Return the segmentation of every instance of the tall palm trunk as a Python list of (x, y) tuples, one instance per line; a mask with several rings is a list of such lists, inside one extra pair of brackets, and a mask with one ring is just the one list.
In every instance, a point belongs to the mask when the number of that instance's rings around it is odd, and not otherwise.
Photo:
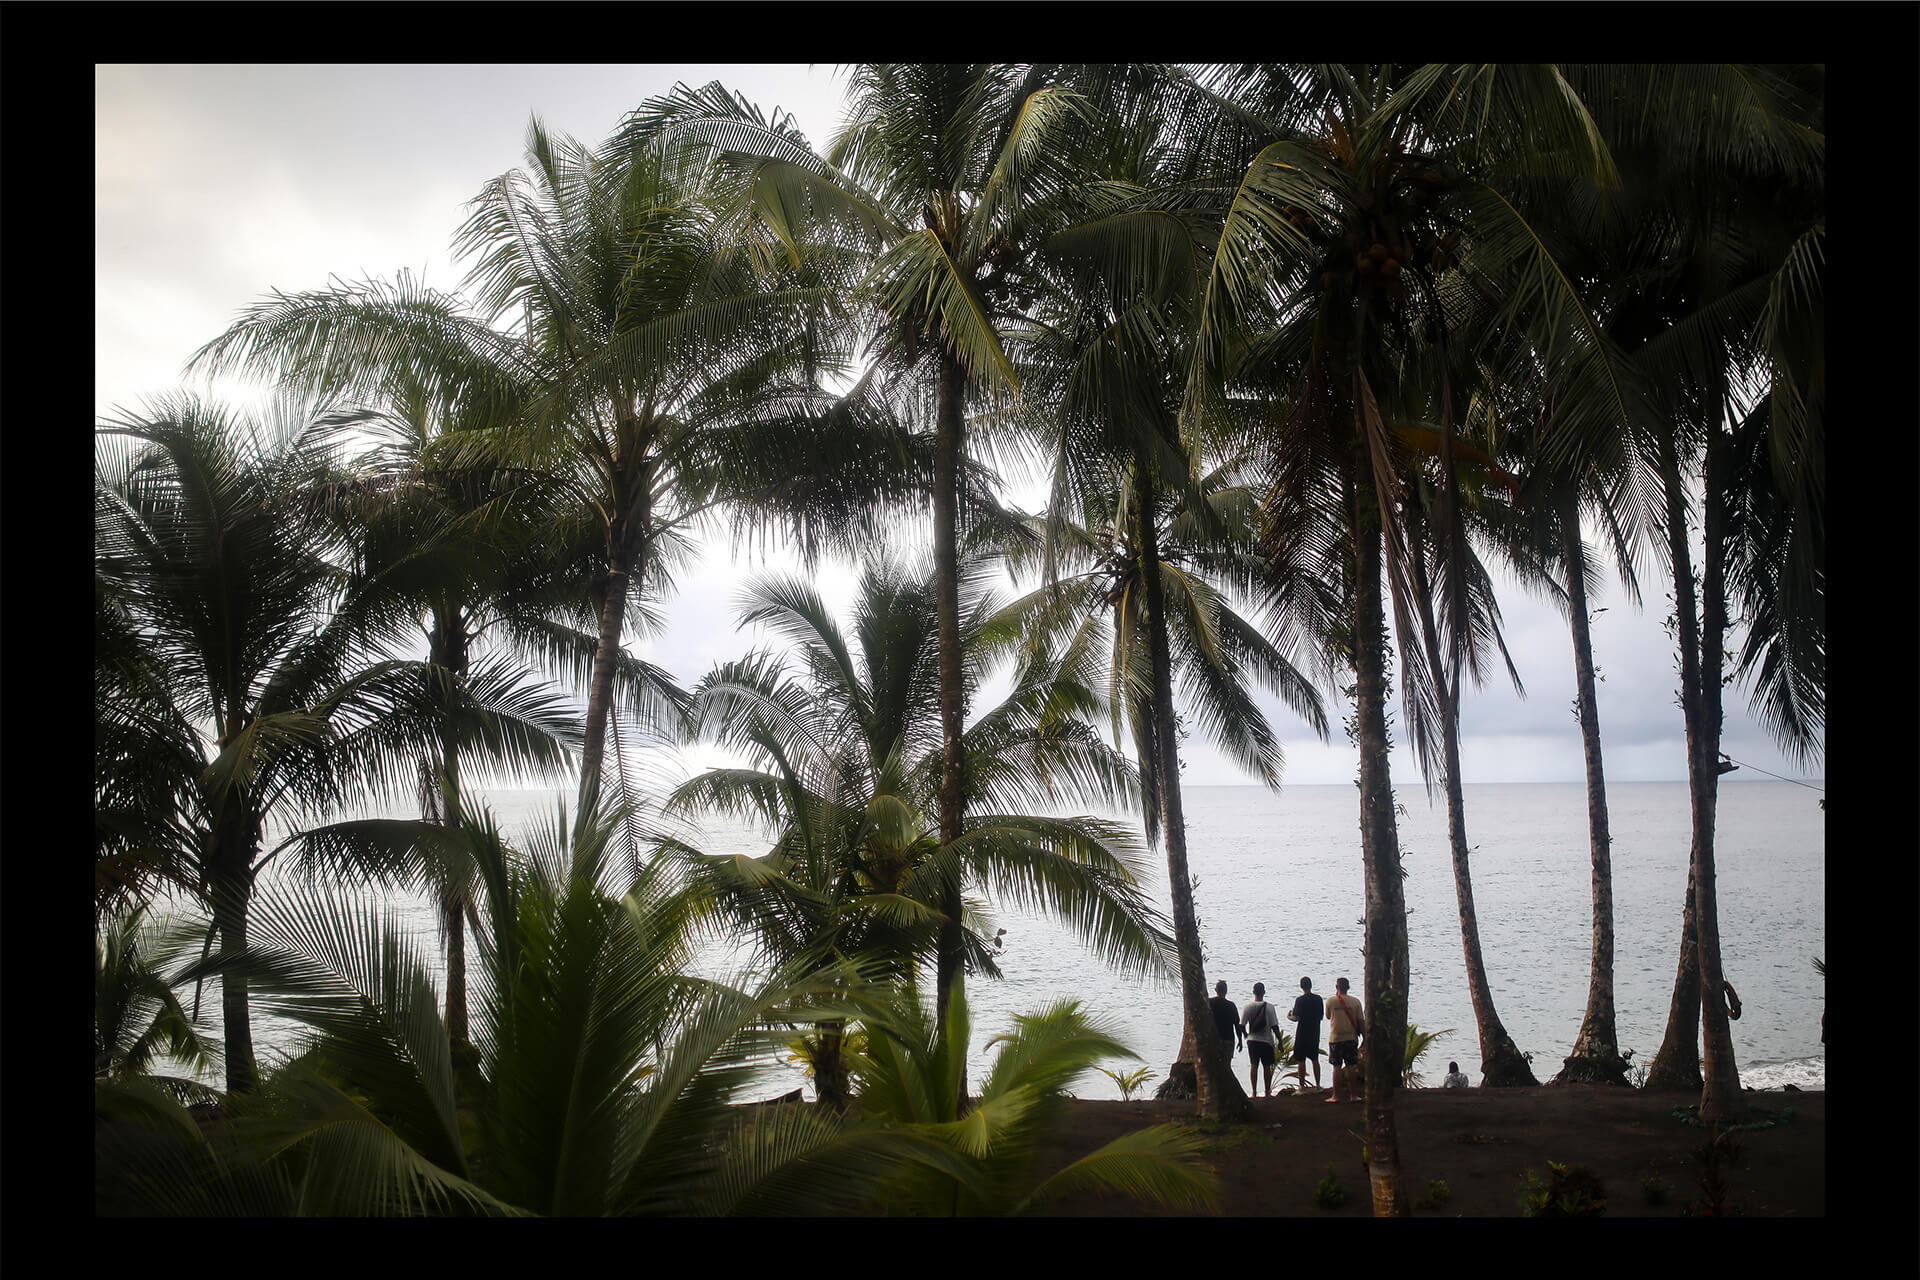
[(1144, 445), (1136, 449), (1135, 463), (1137, 540), (1140, 572), (1145, 586), (1145, 610), (1153, 688), (1153, 736), (1162, 830), (1167, 855), (1184, 1016), (1183, 1054), (1191, 1051), (1196, 1079), (1197, 1112), (1201, 1117), (1238, 1120), (1252, 1117), (1252, 1103), (1238, 1083), (1212, 1026), (1187, 854), (1171, 681), (1171, 656), (1165, 621), (1164, 591), (1160, 575), (1151, 462)]
[(1578, 494), (1570, 486), (1561, 499), (1560, 518), (1564, 559), (1567, 566), (1570, 624), (1576, 669), (1576, 703), (1584, 754), (1590, 841), (1592, 931), (1589, 988), (1585, 1012), (1573, 1049), (1553, 1082), (1626, 1084), (1627, 1064), (1617, 1046), (1613, 977), (1614, 925), (1611, 887), (1610, 828), (1601, 751), (1587, 598), (1585, 594), (1585, 551), (1580, 531)]
[(1366, 1019), (1365, 1115), (1372, 1203), (1375, 1216), (1406, 1216), (1410, 1209), (1402, 1194), (1394, 1106), (1405, 1051), (1408, 981), (1408, 950), (1403, 883), (1393, 809), (1386, 718), (1385, 623), (1381, 594), (1381, 514), (1367, 457), (1353, 462), (1359, 478), (1348, 482), (1355, 574), (1353, 645), (1361, 811), (1360, 819), (1366, 903), (1364, 984)]
[[(960, 461), (964, 447), (965, 371), (957, 356), (948, 351), (941, 356), (937, 409), (933, 504), (934, 528), (934, 576), (942, 741), (942, 769), (939, 796), (941, 843), (949, 846), (962, 835), (964, 812), (964, 767), (963, 742), (965, 703), (958, 598), (958, 510)], [(937, 1029), (944, 1038), (951, 995), (955, 984), (962, 984), (962, 886), (957, 872), (941, 890), (941, 914), (936, 971)], [(964, 1097), (952, 1100), (956, 1116), (964, 1106)]]
[(846, 1022), (843, 1018), (822, 1023), (820, 1046), (814, 1066), (815, 1084), (818, 1101), (834, 1113), (843, 1115), (848, 1111), (851, 1101), (851, 1087), (844, 1050)]
[[(1702, 1084), (1698, 1044), (1701, 1004), (1698, 938), (1698, 814), (1693, 805), (1692, 740), (1693, 719), (1690, 709), (1687, 714), (1690, 809), (1694, 815), (1683, 916), (1680, 954), (1667, 1022), (1660, 1047), (1650, 1064), (1645, 1085), (1649, 1088), (1700, 1088)], [(1685, 674), (1697, 659), (1694, 585), (1687, 542), (1684, 495), (1678, 465), (1676, 444), (1669, 433), (1664, 433), (1660, 445), (1663, 484), (1665, 488), (1667, 533), (1675, 586), (1675, 618), (1681, 653), (1683, 709), (1695, 682)]]
[[(441, 922), (446, 942), (446, 1026), (449, 1042), (457, 1050), (469, 1041), (465, 933), (466, 894), (458, 887), (449, 886), (442, 893), (440, 901)], [(436, 606), (431, 661), (464, 682), (470, 663), (463, 609), (456, 603), (445, 602)], [(442, 826), (456, 830), (461, 824), (459, 744), (450, 729), (441, 733), (441, 777), (429, 783), (442, 789), (442, 797), (435, 802)]]
[(605, 584), (599, 602), (599, 635), (592, 672), (581, 762), (581, 773), (578, 811), (583, 817), (597, 804), (600, 787), (607, 722), (611, 707), (613, 676), (620, 647), (630, 576), (629, 568), (617, 558), (610, 558)]
[(1418, 556), (1412, 557), (1424, 643), (1440, 700), (1449, 838), (1465, 965), (1482, 1058), (1483, 1085), (1510, 1086), (1539, 1084), (1528, 1064), (1497, 1015), (1480, 945), (1470, 872), (1460, 768), (1458, 674), (1444, 659), (1433, 618), (1432, 595)]
[[(233, 808), (215, 818), (210, 880), (214, 921), (223, 958), (240, 955), (247, 947), (247, 923), (253, 884), (252, 860), (257, 844), (258, 821), (249, 813), (243, 795), (236, 789), (224, 799)], [(224, 1061), (227, 1091), (231, 1094), (250, 1093), (258, 1086), (258, 1070), (251, 1033), (248, 979), (243, 969), (235, 965), (221, 970)]]
[[(1704, 565), (1699, 590), (1702, 608), (1696, 615), (1696, 590), (1688, 547), (1676, 447), (1669, 438), (1661, 444), (1667, 494), (1669, 548), (1674, 562), (1676, 617), (1681, 652), (1682, 704), (1686, 725), (1692, 838), (1689, 863), (1688, 918), (1683, 922), (1682, 956), (1665, 1038), (1649, 1072), (1648, 1086), (1702, 1085), (1700, 1118), (1712, 1122), (1729, 1117), (1740, 1089), (1724, 1004), (1715, 893), (1714, 827), (1717, 804), (1718, 750), (1721, 727), (1722, 648), (1726, 624), (1723, 581), (1724, 497), (1715, 491), (1720, 481), (1718, 403), (1711, 405), (1704, 480), (1703, 529)], [(1695, 1056), (1695, 1026), (1702, 1028), (1705, 1051), (1700, 1073), (1689, 1080), (1688, 1066)]]
[(607, 534), (608, 565), (604, 587), (597, 602), (599, 613), (599, 634), (593, 664), (581, 762), (579, 813), (584, 816), (596, 806), (599, 795), (608, 723), (612, 710), (614, 677), (620, 653), (629, 593), (644, 575), (647, 531), (651, 516), (651, 462), (640, 462), (630, 496), (616, 494), (618, 509), (610, 522)]
[(1738, 1102), (1739, 1085), (1725, 1003), (1717, 909), (1715, 840), (1719, 746), (1722, 734), (1724, 645), (1727, 622), (1724, 594), (1725, 530), (1725, 448), (1716, 401), (1704, 467), (1702, 611), (1697, 670), (1686, 697), (1690, 802), (1695, 836), (1692, 850), (1703, 1021), (1703, 1090), (1699, 1113), (1704, 1122), (1727, 1120)]

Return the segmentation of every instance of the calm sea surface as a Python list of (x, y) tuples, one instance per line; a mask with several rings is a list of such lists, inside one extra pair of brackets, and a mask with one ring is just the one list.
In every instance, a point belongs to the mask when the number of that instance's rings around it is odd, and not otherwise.
[[(1363, 898), (1356, 789), (1349, 786), (1187, 788), (1189, 850), (1210, 984), (1224, 978), (1236, 1003), (1248, 1002), (1256, 980), (1284, 1010), (1305, 975), (1325, 994), (1340, 975), (1360, 986)], [(1722, 782), (1719, 801), (1717, 885), (1725, 972), (1744, 1002), (1732, 1039), (1743, 1085), (1824, 1089), (1824, 1051), (1819, 1038), (1825, 984), (1811, 963), (1825, 954), (1825, 835), (1818, 791), (1785, 782)], [(1584, 1014), (1591, 933), (1585, 792), (1583, 784), (1481, 784), (1464, 788), (1473, 885), (1484, 956), (1498, 1014), (1543, 1081), (1559, 1070)], [(1611, 784), (1617, 1030), (1620, 1046), (1644, 1063), (1659, 1047), (1677, 962), (1690, 833), (1685, 783)], [(969, 1078), (984, 1074), (986, 1038), (1009, 1027), (1011, 1017), (1063, 996), (1077, 997), (1140, 1054), (1159, 1080), (1177, 1053), (1183, 1024), (1174, 985), (1122, 979), (1089, 955), (1066, 928), (1035, 914), (1006, 910), (1001, 982), (975, 977), (968, 985), (976, 1041)], [(1424, 1029), (1448, 1029), (1420, 1066), (1428, 1084), (1437, 1084), (1452, 1059), (1477, 1082), (1481, 1060), (1465, 976), (1442, 796), (1430, 808), (1418, 783), (1399, 788), (1411, 962), (1410, 1018)], [(485, 798), (508, 833), (555, 811), (551, 791), (493, 790)], [(708, 852), (762, 853), (765, 843), (749, 830), (715, 823), (699, 843)], [(1164, 856), (1149, 853), (1151, 892), (1165, 911), (1169, 904)], [(797, 1069), (773, 1068), (765, 1081), (768, 1096), (802, 1084)], [(1075, 1090), (1083, 1097), (1119, 1098), (1117, 1084), (1096, 1074)], [(288, 1030), (258, 1018), (256, 1034), (264, 1051), (289, 1042)], [(403, 914), (435, 952), (433, 916), (415, 907)], [(716, 952), (705, 966), (716, 976), (738, 970), (743, 958)]]

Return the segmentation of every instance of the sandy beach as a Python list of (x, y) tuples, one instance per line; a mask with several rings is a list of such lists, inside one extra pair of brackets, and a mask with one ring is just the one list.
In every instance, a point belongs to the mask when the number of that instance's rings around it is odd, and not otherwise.
[[(1409, 1197), (1418, 1203), (1437, 1179), (1451, 1191), (1440, 1206), (1414, 1208), (1414, 1217), (1517, 1217), (1528, 1170), (1545, 1181), (1550, 1160), (1591, 1171), (1605, 1192), (1605, 1217), (1679, 1217), (1702, 1200), (1700, 1149), (1708, 1133), (1673, 1114), (1697, 1104), (1697, 1091), (1663, 1092), (1587, 1086), (1408, 1091), (1398, 1095), (1397, 1111), (1402, 1170)], [(1372, 1214), (1361, 1156), (1362, 1106), (1327, 1104), (1325, 1093), (1256, 1098), (1256, 1124), (1205, 1129), (1221, 1182), (1223, 1216), (1364, 1217)], [(1825, 1093), (1758, 1091), (1745, 1095), (1754, 1109), (1745, 1122), (1773, 1124), (1736, 1132), (1734, 1157), (1722, 1167), (1729, 1217), (1814, 1218), (1825, 1216)], [(1170, 1121), (1193, 1123), (1191, 1102), (1076, 1101), (1049, 1154), (1057, 1167), (1134, 1128)], [(1063, 1202), (1053, 1211), (1064, 1216), (1169, 1216), (1175, 1212), (1086, 1196)], [(1329, 1166), (1348, 1197), (1338, 1209), (1317, 1206), (1315, 1193)]]

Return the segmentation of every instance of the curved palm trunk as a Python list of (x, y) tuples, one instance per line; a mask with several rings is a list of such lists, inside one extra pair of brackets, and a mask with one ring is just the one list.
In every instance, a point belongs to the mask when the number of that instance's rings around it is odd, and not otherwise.
[(1479, 937), (1470, 873), (1459, 750), (1459, 705), (1455, 671), (1442, 655), (1433, 618), (1432, 595), (1419, 555), (1410, 558), (1415, 575), (1424, 644), (1440, 698), (1449, 840), (1465, 965), (1483, 1065), (1482, 1084), (1489, 1086), (1538, 1085), (1538, 1081), (1496, 1013)]
[(1238, 1120), (1252, 1117), (1252, 1102), (1238, 1084), (1212, 1027), (1187, 853), (1171, 680), (1171, 655), (1165, 624), (1164, 592), (1160, 577), (1150, 460), (1144, 447), (1136, 451), (1135, 474), (1138, 496), (1136, 507), (1140, 571), (1145, 585), (1146, 624), (1153, 684), (1153, 734), (1163, 837), (1166, 845), (1176, 943), (1178, 948), (1184, 1026), (1182, 1051), (1195, 1066), (1196, 1111), (1201, 1117)]
[(1469, 867), (1469, 849), (1464, 820), (1464, 802), (1459, 774), (1458, 730), (1451, 695), (1443, 695), (1443, 713), (1447, 718), (1444, 743), (1449, 836), (1464, 955), (1471, 1002), (1474, 1010), (1482, 1058), (1483, 1086), (1527, 1086), (1539, 1084), (1528, 1063), (1497, 1015), (1480, 945)]
[[(939, 806), (942, 845), (951, 845), (963, 832), (964, 804), (963, 743), (965, 700), (959, 621), (957, 552), (959, 467), (964, 441), (965, 371), (954, 355), (942, 355), (938, 393), (933, 504), (934, 526), (934, 575), (942, 740), (942, 765)], [(951, 995), (955, 984), (962, 984), (962, 886), (957, 875), (942, 890), (936, 978), (937, 1030), (944, 1038)], [(956, 1117), (964, 1107), (965, 1081), (962, 1075), (962, 1097), (952, 1101)]]
[(1355, 567), (1355, 606), (1353, 646), (1359, 755), (1360, 822), (1366, 899), (1365, 950), (1365, 1115), (1372, 1205), (1376, 1216), (1407, 1216), (1410, 1207), (1402, 1194), (1394, 1106), (1405, 1049), (1408, 982), (1408, 948), (1403, 885), (1393, 807), (1386, 722), (1385, 625), (1381, 594), (1381, 516), (1368, 464), (1363, 457), (1357, 467), (1360, 478), (1348, 484)]
[(1614, 925), (1611, 887), (1610, 828), (1601, 752), (1587, 599), (1584, 586), (1585, 552), (1580, 533), (1577, 494), (1570, 488), (1562, 499), (1560, 515), (1564, 557), (1567, 565), (1570, 623), (1576, 668), (1576, 704), (1583, 745), (1590, 837), (1592, 935), (1588, 1000), (1576, 1041), (1553, 1083), (1600, 1083), (1625, 1085), (1628, 1065), (1618, 1050), (1614, 998)]
[(1643, 1088), (1700, 1090), (1702, 1084), (1699, 1049), (1699, 1030), (1701, 1010), (1697, 944), (1697, 917), (1694, 873), (1691, 856), (1683, 912), (1680, 952), (1668, 1016), (1660, 1048), (1650, 1062)]

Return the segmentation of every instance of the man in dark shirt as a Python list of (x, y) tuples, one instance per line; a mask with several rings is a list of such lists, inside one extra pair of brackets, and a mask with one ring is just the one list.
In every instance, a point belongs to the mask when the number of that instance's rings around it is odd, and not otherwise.
[(1312, 992), (1310, 978), (1302, 977), (1300, 984), (1302, 992), (1287, 1015), (1289, 1020), (1296, 1022), (1294, 1061), (1297, 1068), (1299, 1087), (1305, 1089), (1305, 1064), (1311, 1060), (1316, 1089), (1320, 1087), (1320, 1024), (1323, 1014), (1323, 999)]
[(1221, 1039), (1226, 1056), (1231, 1059), (1237, 1046), (1244, 1039), (1243, 1026), (1237, 1009), (1233, 1002), (1227, 998), (1227, 983), (1223, 980), (1216, 982), (1216, 996), (1209, 1002), (1218, 1035)]

